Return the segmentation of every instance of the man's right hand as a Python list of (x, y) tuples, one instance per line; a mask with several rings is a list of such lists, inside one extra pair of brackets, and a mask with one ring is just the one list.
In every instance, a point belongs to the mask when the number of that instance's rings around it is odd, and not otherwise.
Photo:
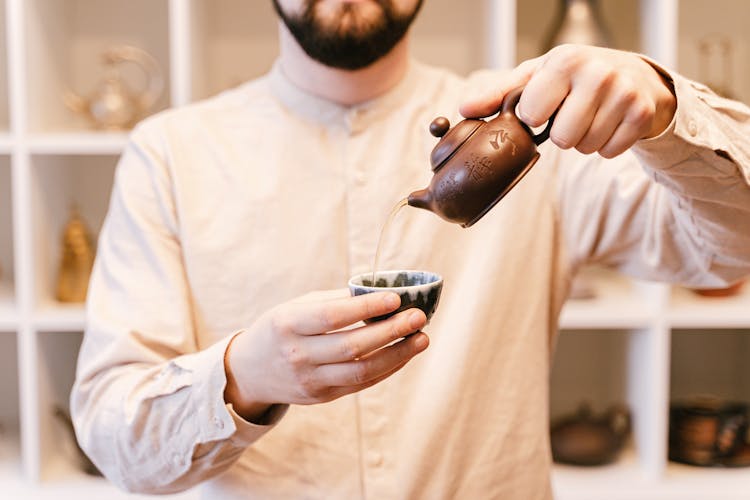
[(224, 397), (244, 419), (261, 424), (264, 415), (273, 404), (310, 404), (326, 402), (371, 386), (392, 375), (429, 344), (428, 336), (419, 331), (427, 322), (422, 310), (411, 308), (385, 320), (346, 330), (341, 330), (360, 321), (396, 310), (401, 302), (398, 295), (391, 292), (379, 292), (355, 297), (344, 296), (331, 299), (297, 300), (282, 304), (266, 312), (248, 329), (238, 334), (230, 343), (225, 358), (227, 381)]

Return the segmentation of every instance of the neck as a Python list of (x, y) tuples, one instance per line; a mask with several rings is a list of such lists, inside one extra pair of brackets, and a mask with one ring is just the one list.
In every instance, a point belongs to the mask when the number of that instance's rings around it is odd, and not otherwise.
[(352, 71), (328, 67), (311, 58), (305, 53), (285, 26), (280, 22), (279, 36), (280, 42), (280, 65), (285, 75), (298, 87), (312, 94), (342, 105), (351, 106), (375, 98), (393, 88), (405, 75), (409, 62), (408, 34), (387, 54), (366, 68)]

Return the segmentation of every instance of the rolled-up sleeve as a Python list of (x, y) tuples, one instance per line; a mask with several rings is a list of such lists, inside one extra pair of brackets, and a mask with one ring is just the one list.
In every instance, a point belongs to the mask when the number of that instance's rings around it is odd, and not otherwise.
[(605, 160), (597, 155), (583, 156), (572, 150), (560, 153), (559, 180), (560, 219), (567, 248), (576, 265), (595, 262), (614, 266), (638, 278), (666, 280), (696, 287), (723, 287), (750, 274), (750, 109), (741, 103), (719, 97), (703, 85), (672, 73), (677, 103), (676, 113), (670, 126), (657, 137), (640, 141), (628, 152), (612, 160)]
[(244, 449), (270, 429), (283, 415), (285, 407), (275, 408), (268, 425), (256, 425), (242, 420), (223, 399), (225, 384), (224, 355), (232, 334), (204, 349), (198, 349), (191, 311), (191, 295), (184, 270), (179, 237), (179, 223), (171, 186), (171, 174), (159, 147), (158, 135), (141, 126), (134, 131), (117, 167), (110, 207), (100, 236), (87, 304), (87, 323), (71, 397), (71, 411), (80, 446), (108, 478), (122, 488), (131, 491), (162, 493), (184, 490), (223, 471), (237, 459)]

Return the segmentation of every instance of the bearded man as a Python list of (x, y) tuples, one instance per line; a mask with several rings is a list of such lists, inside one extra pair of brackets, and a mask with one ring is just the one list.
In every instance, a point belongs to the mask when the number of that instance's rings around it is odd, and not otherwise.
[[(70, 404), (81, 446), (109, 479), (125, 490), (167, 494), (201, 484), (205, 498), (544, 499), (551, 498), (548, 426), (548, 376), (558, 316), (578, 268), (593, 261), (640, 278), (669, 280), (693, 286), (722, 287), (750, 273), (750, 111), (637, 54), (584, 46), (561, 46), (508, 72), (486, 71), (463, 78), (411, 59), (408, 30), (419, 9), (419, 0), (278, 0), (280, 55), (269, 74), (205, 101), (154, 116), (137, 127), (120, 161), (89, 292), (88, 321)], [(441, 304), (426, 331), (423, 312), (411, 308), (380, 322), (361, 323), (399, 307), (399, 296), (386, 292), (355, 297), (342, 290), (350, 276), (371, 270), (379, 229), (396, 201), (429, 182), (428, 158), (435, 141), (426, 128), (436, 115), (485, 117), (497, 112), (507, 92), (524, 85), (517, 113), (528, 126), (540, 126), (557, 113), (539, 162), (502, 202), (468, 230), (447, 223), (427, 211), (410, 210), (391, 227), (397, 237), (383, 247), (384, 267), (429, 269), (445, 277)]]

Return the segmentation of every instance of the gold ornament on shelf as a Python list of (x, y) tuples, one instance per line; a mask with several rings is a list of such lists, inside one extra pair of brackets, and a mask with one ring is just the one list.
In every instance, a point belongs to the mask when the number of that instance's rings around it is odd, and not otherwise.
[[(145, 51), (131, 46), (115, 46), (105, 51), (102, 56), (105, 67), (105, 77), (90, 97), (86, 98), (77, 95), (70, 91), (66, 92), (64, 100), (67, 107), (76, 113), (86, 116), (96, 128), (108, 130), (124, 130), (130, 128), (147, 114), (162, 94), (164, 87), (164, 78), (160, 67), (155, 59)], [(140, 92), (132, 92), (125, 83), (120, 71), (121, 65), (128, 62), (133, 63), (144, 72), (147, 82), (146, 87)]]
[(64, 302), (85, 302), (87, 291), (95, 254), (89, 232), (77, 209), (73, 206), (70, 217), (63, 232), (63, 248), (58, 277), (56, 295), (57, 300)]

